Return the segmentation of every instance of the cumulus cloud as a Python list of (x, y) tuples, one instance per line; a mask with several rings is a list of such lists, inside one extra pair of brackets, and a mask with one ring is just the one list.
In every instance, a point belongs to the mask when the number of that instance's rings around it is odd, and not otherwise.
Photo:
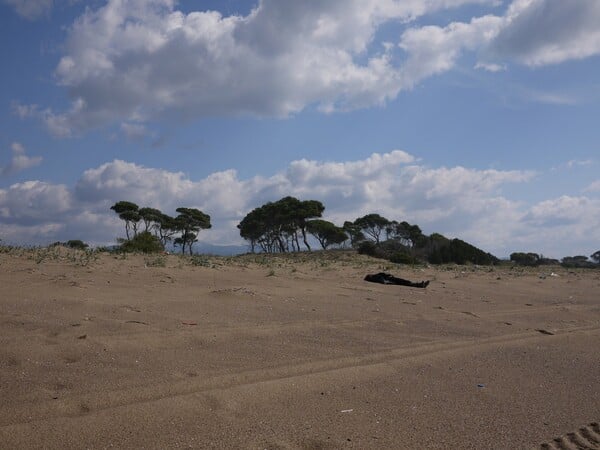
[[(489, 43), (497, 34), (503, 23), (503, 18), (489, 15), (484, 17), (474, 18), (468, 23), (454, 22), (445, 27), (435, 26), (426, 26), (407, 30), (402, 35), (399, 46), (407, 52), (409, 57), (403, 69), (403, 73), (407, 83), (411, 84), (424, 78), (450, 70), (454, 67), (459, 56), (466, 50), (475, 50)], [(480, 63), (488, 67), (493, 67), (489, 64)]]
[(506, 23), (493, 42), (489, 50), (492, 55), (502, 58), (514, 60), (532, 67), (560, 63), (568, 60), (581, 59), (600, 54), (600, 3), (596, 0), (565, 1), (561, 0), (516, 0), (511, 4), (505, 19)]
[[(185, 13), (177, 9), (175, 0), (110, 0), (100, 8), (87, 10), (69, 28), (64, 53), (55, 70), (56, 79), (69, 93), (72, 103), (67, 111), (22, 107), (16, 113), (40, 117), (53, 134), (64, 137), (106, 124), (122, 123), (124, 135), (138, 134), (145, 121), (158, 119), (189, 120), (210, 116), (239, 115), (286, 117), (312, 106), (327, 113), (384, 104), (428, 77), (452, 70), (466, 51), (478, 56), (475, 68), (493, 72), (507, 69), (506, 62), (516, 62), (534, 67), (592, 56), (600, 52), (600, 4), (595, 0), (568, 2), (560, 0), (514, 0), (501, 15), (487, 14), (469, 21), (407, 28), (413, 20), (439, 10), (477, 3), (493, 8), (500, 4), (494, 0), (333, 0), (326, 2), (300, 2), (292, 0), (260, 0), (250, 14), (225, 16), (216, 11), (194, 11)], [(378, 31), (391, 22), (397, 29), (398, 41), (381, 40)], [(562, 103), (564, 99), (547, 97), (547, 101)]]
[[(225, 16), (216, 11), (179, 12), (175, 0), (109, 0), (103, 7), (87, 10), (69, 28), (64, 54), (55, 70), (56, 79), (69, 93), (73, 104), (65, 111), (16, 104), (13, 110), (22, 117), (38, 116), (55, 136), (66, 137), (101, 125), (121, 123), (125, 137), (138, 136), (144, 122), (151, 119), (188, 120), (209, 116), (242, 115), (286, 117), (311, 106), (328, 113), (385, 104), (425, 78), (453, 69), (464, 52), (472, 52), (479, 56), (474, 68), (494, 72), (507, 69), (506, 63), (513, 61), (535, 67), (600, 54), (600, 4), (595, 0), (568, 2), (560, 0), (514, 0), (502, 15), (489, 14), (463, 22), (415, 27), (402, 30), (413, 20), (439, 10), (475, 3), (497, 7), (499, 2), (492, 0), (334, 0), (327, 2), (309, 2), (260, 0), (250, 14)], [(396, 23), (399, 37), (397, 42), (378, 40), (378, 31), (389, 22)], [(541, 100), (562, 104), (571, 102), (555, 95)], [(27, 1), (5, 0), (24, 6)], [(50, 0), (30, 3), (53, 5)]]
[(71, 26), (65, 46), (66, 51), (55, 70), (58, 83), (67, 89), (73, 101), (71, 109), (64, 112), (48, 110), (41, 116), (51, 131), (60, 136), (116, 121), (143, 121), (149, 118), (165, 117), (186, 119), (218, 115), (248, 115), (285, 117), (312, 105), (327, 112), (377, 105), (397, 96), (398, 92), (414, 83), (393, 57), (394, 47), (374, 40), (377, 32), (383, 24), (393, 21), (403, 23), (436, 10), (472, 3), (494, 4), (494, 0), (429, 0), (425, 1), (373, 0), (335, 0), (327, 2), (309, 2), (262, 0), (247, 16), (224, 16), (215, 11), (180, 12), (171, 0), (110, 0), (102, 8), (89, 9)]
[[(0, 232), (4, 240), (32, 241), (36, 227), (41, 231), (35, 243), (80, 238), (92, 243), (110, 243), (123, 234), (122, 224), (109, 207), (119, 200), (131, 200), (142, 206), (156, 207), (168, 214), (174, 214), (178, 206), (196, 207), (211, 215), (214, 229), (201, 232), (201, 240), (216, 244), (241, 244), (236, 225), (251, 209), (290, 194), (301, 199), (318, 199), (326, 205), (325, 218), (339, 224), (371, 212), (377, 212), (389, 218), (419, 224), (426, 233), (439, 232), (451, 237), (458, 237), (501, 256), (525, 249), (561, 256), (589, 251), (588, 243), (600, 240), (596, 225), (600, 220), (600, 200), (583, 196), (549, 199), (534, 205), (527, 205), (507, 198), (503, 193), (503, 187), (517, 183), (531, 183), (539, 175), (526, 171), (477, 170), (458, 166), (431, 168), (404, 151), (396, 150), (385, 154), (374, 154), (362, 160), (345, 162), (302, 160), (291, 162), (286, 169), (271, 176), (241, 179), (235, 170), (216, 172), (200, 180), (193, 180), (183, 174), (116, 160), (85, 171), (73, 187), (34, 181), (16, 184), (0, 191)], [(552, 233), (565, 237), (558, 241)]]
[(600, 221), (600, 199), (596, 198), (565, 196), (543, 201), (533, 206), (523, 219), (523, 231), (516, 241), (525, 244), (530, 240), (534, 242), (544, 241), (548, 243), (545, 251), (560, 255), (557, 250), (564, 248), (561, 256), (571, 256), (577, 254), (588, 254), (595, 249), (589, 247), (600, 241), (600, 231), (597, 225)]
[(40, 181), (28, 181), (11, 185), (8, 189), (0, 190), (0, 217), (3, 222), (27, 225), (37, 224), (42, 225), (51, 222), (63, 222), (67, 215), (73, 211), (73, 205), (71, 193), (65, 185), (56, 185)]
[(15, 142), (11, 144), (12, 158), (8, 164), (0, 168), (0, 175), (10, 175), (27, 169), (39, 165), (43, 159), (42, 157), (30, 157), (26, 155), (26, 151), (22, 144)]
[(562, 196), (556, 199), (543, 201), (533, 207), (525, 219), (538, 226), (551, 227), (578, 222), (581, 217), (588, 216), (591, 211), (593, 217), (598, 214), (593, 214), (598, 205), (595, 200), (584, 197)]

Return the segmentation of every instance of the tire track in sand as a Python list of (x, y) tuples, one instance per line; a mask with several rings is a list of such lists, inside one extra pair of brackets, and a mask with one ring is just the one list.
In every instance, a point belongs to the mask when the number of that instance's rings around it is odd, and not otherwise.
[(597, 422), (593, 422), (585, 426), (580, 428), (576, 431), (567, 433), (564, 435), (554, 439), (552, 441), (541, 444), (539, 449), (544, 450), (595, 450), (600, 449), (600, 424)]
[(0, 428), (59, 418), (77, 417), (82, 415), (82, 405), (85, 405), (85, 414), (120, 407), (153, 402), (163, 399), (206, 393), (217, 390), (225, 390), (256, 384), (289, 380), (300, 377), (330, 374), (338, 376), (340, 371), (353, 370), (361, 370), (367, 373), (372, 369), (386, 365), (391, 368), (395, 364), (410, 362), (438, 354), (448, 354), (467, 351), (485, 351), (499, 346), (527, 342), (559, 339), (574, 334), (598, 334), (600, 327), (596, 326), (570, 327), (557, 330), (553, 336), (542, 335), (534, 331), (497, 336), (491, 338), (417, 343), (394, 349), (365, 355), (343, 357), (335, 359), (314, 361), (265, 369), (244, 371), (239, 373), (215, 376), (207, 378), (197, 377), (182, 381), (172, 381), (120, 389), (106, 392), (99, 398), (96, 392), (84, 396), (79, 394), (59, 400), (54, 400), (33, 405), (25, 403), (11, 412), (11, 417), (0, 422)]

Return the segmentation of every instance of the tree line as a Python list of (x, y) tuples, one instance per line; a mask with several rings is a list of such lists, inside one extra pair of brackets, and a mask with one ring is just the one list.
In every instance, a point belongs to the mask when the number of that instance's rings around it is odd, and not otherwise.
[(588, 257), (584, 255), (570, 256), (563, 257), (561, 261), (556, 259), (546, 258), (542, 255), (531, 252), (515, 252), (510, 255), (510, 260), (516, 264), (522, 266), (527, 266), (534, 267), (546, 265), (561, 265), (570, 268), (596, 268), (600, 266), (600, 249)]
[(258, 250), (267, 253), (280, 253), (302, 250), (302, 245), (308, 252), (312, 250), (307, 238), (307, 234), (311, 234), (320, 244), (322, 248), (326, 249), (332, 245), (340, 244), (349, 239), (344, 230), (330, 222), (320, 219), (325, 208), (321, 201), (311, 200), (302, 201), (289, 195), (275, 202), (269, 202), (249, 212), (238, 225), (240, 236), (249, 243), (251, 252)]
[[(367, 214), (352, 221), (346, 221), (340, 226), (321, 218), (326, 208), (319, 200), (300, 200), (290, 195), (273, 202), (268, 202), (250, 211), (237, 225), (241, 237), (248, 242), (250, 252), (276, 253), (312, 251), (311, 242), (317, 242), (322, 249), (337, 247), (356, 249), (361, 253), (399, 263), (429, 262), (433, 264), (452, 263), (462, 264), (469, 263), (484, 265), (496, 264), (501, 261), (497, 257), (459, 239), (449, 239), (437, 232), (426, 236), (418, 225), (389, 219), (376, 213)], [(198, 241), (199, 231), (212, 228), (210, 215), (194, 208), (182, 207), (176, 209), (177, 215), (172, 217), (155, 208), (141, 207), (131, 201), (119, 201), (110, 208), (124, 221), (126, 238), (119, 240), (123, 251), (162, 251), (169, 243), (181, 249), (182, 254), (193, 254), (193, 244)], [(536, 266), (546, 264), (557, 264), (561, 262), (533, 253), (515, 252), (509, 257), (514, 264)], [(569, 267), (600, 267), (600, 250), (591, 255), (592, 263), (586, 256), (564, 257), (562, 264)]]
[[(332, 246), (348, 246), (356, 249), (361, 253), (390, 260), (396, 262), (409, 262), (426, 261), (437, 264), (453, 262), (460, 263), (493, 264), (499, 261), (496, 257), (458, 239), (450, 240), (437, 233), (430, 236), (425, 235), (419, 226), (403, 221), (390, 220), (376, 213), (371, 213), (351, 221), (346, 221), (341, 227), (320, 218), (325, 210), (323, 203), (315, 200), (301, 201), (293, 197), (287, 196), (275, 202), (269, 202), (253, 210), (244, 217), (238, 226), (241, 237), (248, 241), (252, 252), (259, 250), (266, 253), (281, 253), (291, 251), (312, 250), (305, 236), (310, 233), (324, 250)], [(298, 238), (302, 235), (302, 244)]]
[(176, 209), (178, 215), (174, 217), (168, 215), (155, 208), (145, 207), (140, 208), (137, 204), (129, 201), (119, 201), (110, 207), (125, 223), (126, 239), (121, 239), (121, 250), (142, 251), (150, 252), (163, 250), (170, 241), (175, 246), (179, 246), (183, 255), (188, 251), (191, 256), (193, 252), (193, 244), (198, 241), (198, 235), (201, 230), (211, 228), (210, 216), (199, 210), (194, 208), (181, 207)]

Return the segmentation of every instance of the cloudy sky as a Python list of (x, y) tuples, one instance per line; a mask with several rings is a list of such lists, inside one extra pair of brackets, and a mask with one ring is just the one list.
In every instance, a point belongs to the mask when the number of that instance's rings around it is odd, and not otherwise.
[(110, 244), (123, 234), (123, 225), (108, 208), (118, 200), (128, 200), (173, 214), (178, 206), (197, 207), (212, 216), (213, 229), (201, 233), (200, 240), (214, 244), (241, 244), (235, 225), (254, 207), (286, 195), (320, 200), (326, 205), (325, 218), (339, 224), (371, 212), (419, 225), (426, 232), (461, 238), (503, 258), (514, 251), (531, 251), (554, 257), (592, 253), (600, 248), (600, 6), (599, 0), (186, 0), (0, 0), (0, 239), (10, 243), (43, 244), (59, 240), (82, 239), (93, 244)]

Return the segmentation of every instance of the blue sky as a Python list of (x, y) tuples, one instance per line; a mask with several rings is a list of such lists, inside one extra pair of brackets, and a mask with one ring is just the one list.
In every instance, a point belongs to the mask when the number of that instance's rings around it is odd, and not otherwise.
[(198, 207), (213, 217), (213, 229), (202, 233), (199, 239), (215, 244), (240, 244), (235, 224), (252, 208), (287, 195), (324, 201), (326, 218), (338, 223), (372, 212), (419, 225), (425, 230), (463, 239), (502, 257), (514, 251), (532, 251), (555, 257), (592, 253), (600, 248), (600, 4), (595, 0), (448, 0), (212, 1), (132, 0), (83, 2), (71, 0), (0, 0), (0, 50), (2, 58), (0, 101), (0, 240), (33, 245), (76, 238), (95, 244), (114, 243), (124, 228), (108, 207), (122, 198), (172, 214), (178, 206)]

